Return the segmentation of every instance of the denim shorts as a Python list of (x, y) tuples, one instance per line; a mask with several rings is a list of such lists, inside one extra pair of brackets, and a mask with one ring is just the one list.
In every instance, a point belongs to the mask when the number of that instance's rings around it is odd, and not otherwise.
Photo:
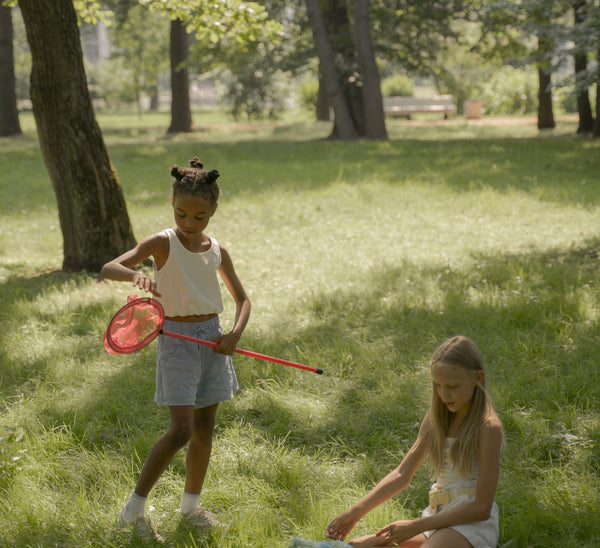
[[(211, 347), (161, 334), (158, 338), (155, 402), (159, 405), (176, 406), (192, 405), (196, 408), (203, 408), (225, 400), (231, 399), (238, 388), (237, 380), (233, 366), (231, 356), (215, 353)], [(178, 322), (165, 320), (163, 327), (165, 331), (170, 331), (205, 340), (212, 340), (223, 333), (218, 317), (202, 322)]]

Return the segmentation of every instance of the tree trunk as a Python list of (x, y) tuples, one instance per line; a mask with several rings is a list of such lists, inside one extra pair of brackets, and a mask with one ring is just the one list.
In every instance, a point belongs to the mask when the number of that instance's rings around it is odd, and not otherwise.
[(316, 117), (318, 121), (330, 121), (330, 107), (327, 93), (321, 72), (319, 72), (318, 87), (318, 91), (316, 109)]
[(551, 129), (555, 127), (555, 122), (553, 114), (551, 83), (551, 76), (546, 70), (540, 67), (538, 70), (539, 85), (538, 96), (539, 101), (538, 106), (538, 129)]
[(93, 109), (87, 85), (83, 61), (77, 17), (71, 0), (19, 0), (32, 57), (31, 97), (42, 155), (55, 191), (64, 243), (63, 269), (99, 271), (104, 263), (134, 246), (135, 242), (121, 188), (115, 171), (110, 161)]
[[(579, 125), (576, 133), (581, 133), (592, 132), (594, 124), (588, 88), (586, 87), (578, 91), (577, 96), (577, 106), (579, 118)], [(574, 56), (576, 81), (580, 80), (582, 75), (585, 75), (587, 67), (587, 58), (585, 54), (579, 54)]]
[[(600, 137), (600, 64), (598, 64), (597, 72), (596, 85), (595, 115), (595, 119), (594, 123), (593, 134), (594, 137)], [(600, 58), (600, 48), (598, 54), (598, 58)]]
[[(586, 74), (587, 68), (587, 53), (579, 51), (575, 53), (574, 58), (575, 77), (577, 88), (577, 106), (579, 118), (579, 125), (576, 133), (583, 133), (592, 132), (594, 127), (594, 123), (587, 85), (583, 86), (580, 83)], [(575, 0), (573, 3), (573, 8), (575, 25), (578, 26), (584, 22), (584, 11), (587, 0)]]
[(340, 86), (332, 49), (327, 36), (320, 6), (318, 0), (306, 0), (307, 12), (320, 62), (320, 66), (329, 102), (333, 109), (335, 117), (335, 125), (337, 129), (337, 137), (343, 140), (352, 140), (358, 138), (358, 133), (351, 115), (349, 106)]
[(168, 133), (188, 132), (192, 132), (192, 121), (189, 91), (189, 78), (187, 66), (188, 52), (188, 37), (185, 25), (180, 19), (171, 20), (170, 33), (170, 48), (171, 82), (172, 99), (171, 108), (171, 123), (168, 129)]
[(370, 139), (387, 139), (380, 80), (371, 38), (370, 25), (370, 0), (354, 0), (353, 4), (354, 10), (354, 34), (359, 63), (363, 79), (363, 87), (364, 109), (366, 128), (366, 137)]
[(159, 109), (159, 89), (158, 84), (157, 84), (152, 87), (152, 93), (150, 99), (150, 103), (149, 110), (153, 112), (157, 112)]
[[(538, 129), (551, 129), (555, 127), (555, 123), (553, 111), (550, 67), (538, 66), (538, 80), (539, 84), (538, 95)], [(538, 36), (538, 49), (541, 57), (552, 49), (552, 44), (550, 38), (543, 36)]]
[(0, 136), (9, 136), (22, 134), (19, 121), (16, 97), (16, 83), (14, 67), (13, 33), (12, 16), (11, 8), (3, 6), (0, 1)]

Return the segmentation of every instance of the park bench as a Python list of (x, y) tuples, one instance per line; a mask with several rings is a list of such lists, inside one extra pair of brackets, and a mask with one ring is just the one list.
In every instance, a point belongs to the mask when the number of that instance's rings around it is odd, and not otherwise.
[(391, 116), (403, 116), (409, 118), (412, 114), (421, 113), (442, 113), (445, 119), (451, 114), (456, 114), (456, 106), (451, 95), (440, 95), (432, 97), (417, 97), (395, 96), (383, 98), (384, 114)]

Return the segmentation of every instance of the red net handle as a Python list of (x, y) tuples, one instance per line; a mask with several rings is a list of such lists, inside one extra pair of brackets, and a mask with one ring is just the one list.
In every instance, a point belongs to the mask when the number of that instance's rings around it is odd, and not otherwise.
[[(163, 330), (164, 318), (164, 310), (160, 302), (152, 298), (137, 298), (137, 296), (129, 296), (128, 303), (113, 316), (104, 335), (104, 346), (108, 353), (115, 354), (125, 354), (132, 353), (146, 346), (160, 334), (212, 347), (217, 347), (218, 343)], [(324, 373), (322, 369), (251, 351), (236, 348), (235, 352), (247, 356), (321, 374)]]

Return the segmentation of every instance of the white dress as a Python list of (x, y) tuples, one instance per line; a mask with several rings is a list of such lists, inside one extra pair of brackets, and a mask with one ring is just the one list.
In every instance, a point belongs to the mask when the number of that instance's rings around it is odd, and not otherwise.
[[(429, 505), (422, 513), (423, 517), (428, 517), (473, 501), (475, 497), (468, 494), (459, 494), (458, 490), (472, 489), (476, 487), (479, 465), (475, 467), (472, 477), (466, 478), (459, 473), (450, 462), (449, 450), (455, 438), (447, 438), (444, 453), (444, 462), (437, 480), (431, 489), (444, 488), (454, 494), (455, 498), (448, 503), (440, 506), (436, 510)], [(487, 520), (451, 526), (450, 527), (458, 532), (466, 538), (474, 548), (496, 548), (499, 537), (499, 509), (494, 501), (490, 516)], [(424, 533), (428, 538), (436, 531), (428, 531)]]

